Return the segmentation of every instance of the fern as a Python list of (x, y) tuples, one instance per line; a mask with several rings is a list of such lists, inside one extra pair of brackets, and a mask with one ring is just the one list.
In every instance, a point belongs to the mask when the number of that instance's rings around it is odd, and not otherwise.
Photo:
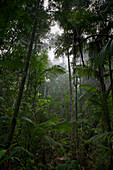
[(112, 138), (113, 134), (113, 131), (110, 132), (106, 132), (98, 135), (93, 136), (93, 137), (86, 141), (84, 142), (89, 143), (98, 143), (105, 142), (107, 138), (108, 143), (111, 143), (112, 141), (113, 136)]

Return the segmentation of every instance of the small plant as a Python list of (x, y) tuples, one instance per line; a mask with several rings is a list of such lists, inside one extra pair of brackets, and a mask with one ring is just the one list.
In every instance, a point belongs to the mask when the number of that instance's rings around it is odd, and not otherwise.
[(48, 170), (50, 170), (54, 169), (59, 170), (81, 170), (80, 165), (77, 160), (72, 160), (70, 164), (68, 163), (58, 165), (56, 168), (53, 168), (53, 167)]

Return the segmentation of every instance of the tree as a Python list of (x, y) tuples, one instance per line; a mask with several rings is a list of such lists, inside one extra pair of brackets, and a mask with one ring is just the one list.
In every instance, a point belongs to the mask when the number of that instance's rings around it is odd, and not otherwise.
[(17, 102), (15, 106), (14, 116), (13, 117), (11, 125), (11, 130), (9, 134), (7, 148), (9, 148), (11, 144), (12, 139), (14, 134), (16, 123), (16, 118), (17, 120), (20, 105), (23, 92), (26, 78), (28, 69), (29, 68), (29, 64), (32, 50), (34, 40), (36, 29), (37, 22), (39, 9), (39, 5), (40, 1), (38, 0), (37, 3), (36, 13), (35, 18), (33, 29), (30, 43), (29, 47), (29, 51), (28, 52), (26, 64), (24, 72), (24, 75), (22, 79), (19, 91)]

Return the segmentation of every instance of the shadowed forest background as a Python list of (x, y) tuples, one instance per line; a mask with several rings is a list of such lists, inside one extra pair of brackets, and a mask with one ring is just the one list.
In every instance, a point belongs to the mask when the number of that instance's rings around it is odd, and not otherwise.
[[(1, 0), (0, 5), (0, 169), (3, 170), (91, 170), (113, 170), (113, 74), (113, 0)], [(51, 61), (50, 50), (54, 48), (54, 57), (57, 59), (62, 58), (61, 64), (56, 64)], [(62, 31), (58, 33), (53, 34), (50, 29), (57, 24)]]

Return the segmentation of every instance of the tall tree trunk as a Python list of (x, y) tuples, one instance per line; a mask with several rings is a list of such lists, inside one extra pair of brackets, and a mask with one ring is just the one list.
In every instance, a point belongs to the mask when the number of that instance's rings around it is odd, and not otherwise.
[[(83, 105), (83, 101), (81, 99), (79, 107), (79, 112), (82, 113), (82, 116), (81, 116), (83, 120), (84, 116), (84, 112), (82, 110)], [(80, 78), (80, 86), (84, 84), (84, 79), (85, 78), (81, 79), (83, 78)], [(82, 94), (84, 89), (80, 88), (80, 97)]]
[[(76, 120), (77, 123), (78, 119), (78, 101), (77, 97), (78, 93), (77, 85), (78, 83), (78, 79), (75, 71), (76, 61), (76, 50), (75, 43), (76, 45), (76, 40), (75, 33), (76, 35), (76, 31), (75, 29), (74, 36), (74, 47), (73, 45), (74, 50), (73, 65), (73, 82), (75, 89), (75, 106)], [(79, 146), (78, 131), (78, 127), (76, 127), (76, 154), (78, 158), (78, 151), (77, 151)]]
[[(113, 80), (112, 75), (111, 62), (111, 55), (108, 55), (109, 63), (109, 72), (111, 85), (112, 99), (112, 106), (113, 104)], [(110, 143), (111, 152), (111, 156), (109, 169), (112, 170), (113, 168), (113, 152), (112, 143)], [(111, 135), (111, 137), (112, 137), (112, 136)]]
[(46, 83), (44, 85), (44, 98), (46, 98), (47, 94), (47, 90)]
[[(72, 84), (71, 73), (70, 62), (69, 53), (67, 54), (68, 60), (68, 67), (69, 75), (69, 79), (70, 93), (70, 107), (71, 117), (71, 121), (75, 120), (74, 119), (73, 112), (73, 107), (72, 94)], [(71, 143), (73, 143), (73, 128), (72, 126), (71, 137)]]
[(84, 59), (83, 58), (83, 54), (81, 46), (81, 41), (79, 37), (78, 39), (79, 47), (81, 58), (83, 66), (84, 68), (85, 66)]
[(78, 90), (77, 88), (78, 84), (78, 78), (76, 74), (76, 80), (75, 85), (76, 91), (76, 95), (75, 99), (76, 103), (75, 102), (76, 110), (76, 121), (78, 121), (78, 96), (77, 98)]
[(103, 111), (106, 122), (107, 128), (108, 128), (108, 132), (112, 131), (111, 130), (110, 119), (109, 115), (109, 111), (107, 102), (107, 98), (106, 89), (104, 81), (103, 72), (102, 66), (99, 66), (99, 72), (100, 78), (100, 82), (102, 94), (102, 99), (103, 107)]
[[(108, 110), (107, 96), (106, 86), (105, 85), (103, 73), (103, 65), (99, 65), (99, 73), (100, 83), (102, 94), (102, 98), (103, 110), (106, 126), (107, 124), (108, 132), (111, 132), (110, 116), (109, 109)], [(110, 162), (109, 166), (109, 170), (112, 170), (113, 168), (113, 162), (112, 153), (113, 155), (112, 143), (110, 143), (109, 148), (110, 146), (111, 154)], [(111, 64), (111, 58), (109, 58), (109, 68), (110, 78), (112, 81), (112, 77)], [(97, 46), (98, 52), (100, 51), (99, 44), (97, 41)], [(111, 87), (112, 89), (112, 85), (111, 83)]]
[(108, 55), (109, 63), (109, 72), (111, 85), (112, 98), (112, 106), (113, 104), (113, 80), (112, 75), (111, 62), (111, 55)]
[[(111, 132), (111, 128), (110, 119), (108, 106), (107, 102), (107, 98), (106, 89), (104, 81), (103, 72), (102, 65), (101, 67), (99, 66), (100, 80), (101, 88), (103, 97), (102, 95), (103, 109), (103, 111), (106, 122), (107, 128), (108, 128), (108, 132)], [(110, 161), (109, 170), (112, 170), (113, 168), (113, 159), (112, 155), (113, 153), (112, 144), (111, 142), (109, 146), (111, 151), (111, 156)]]
[[(78, 85), (78, 78), (76, 74), (75, 80), (76, 78), (75, 87), (75, 104), (76, 118), (76, 123), (78, 120), (78, 96), (77, 98), (78, 92), (78, 87), (77, 89)], [(76, 147), (77, 157), (78, 155), (78, 150), (77, 152), (79, 145), (79, 140), (78, 131), (78, 127), (76, 127)]]
[(35, 105), (35, 103), (37, 91), (37, 81), (35, 83), (34, 94), (33, 101), (32, 108), (34, 111)]
[(80, 53), (83, 66), (84, 68), (85, 66), (82, 50), (80, 37), (78, 32), (78, 28), (76, 27), (75, 27), (74, 40), (74, 46), (76, 43), (76, 38), (78, 41), (79, 49)]
[(34, 40), (36, 29), (38, 17), (39, 10), (39, 6), (40, 0), (37, 0), (37, 4), (35, 17), (33, 29), (30, 43), (28, 52), (27, 59), (24, 72), (21, 83), (18, 96), (17, 101), (15, 107), (13, 118), (11, 124), (11, 130), (10, 130), (7, 142), (7, 148), (10, 147), (14, 134), (15, 129), (17, 121), (18, 114), (21, 101), (23, 93), (25, 82), (27, 74), (28, 69), (29, 67), (29, 63), (32, 51), (32, 47), (33, 47)]
[(29, 93), (29, 89), (30, 77), (30, 69), (28, 69), (27, 77), (27, 81), (26, 85), (27, 83), (26, 88), (26, 92), (24, 93), (28, 94)]

